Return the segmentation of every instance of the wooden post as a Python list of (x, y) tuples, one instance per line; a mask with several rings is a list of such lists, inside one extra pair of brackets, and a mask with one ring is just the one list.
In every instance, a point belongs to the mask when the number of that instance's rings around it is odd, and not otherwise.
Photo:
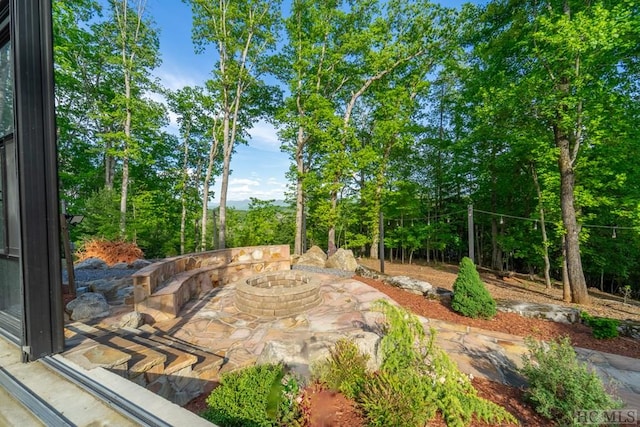
[(468, 249), (469, 253), (469, 257), (475, 264), (474, 245), (474, 227), (473, 210), (473, 206), (471, 203), (468, 207), (468, 238), (469, 242)]
[(385, 264), (384, 243), (384, 221), (382, 209), (380, 209), (379, 218), (379, 255), (378, 253), (380, 264), (380, 270), (383, 275), (385, 271), (384, 262)]

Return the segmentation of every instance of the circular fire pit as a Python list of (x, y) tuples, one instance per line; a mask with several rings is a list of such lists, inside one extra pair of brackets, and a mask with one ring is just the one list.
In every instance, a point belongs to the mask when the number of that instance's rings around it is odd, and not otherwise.
[(238, 309), (247, 313), (263, 317), (281, 317), (299, 314), (319, 304), (321, 300), (319, 293), (319, 280), (307, 274), (297, 271), (278, 271), (260, 274), (238, 282), (236, 287), (235, 302)]

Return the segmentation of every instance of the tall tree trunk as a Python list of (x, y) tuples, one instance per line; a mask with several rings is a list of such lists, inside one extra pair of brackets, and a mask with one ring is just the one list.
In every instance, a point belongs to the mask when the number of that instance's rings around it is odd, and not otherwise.
[(200, 228), (201, 226), (200, 244), (199, 251), (205, 251), (207, 246), (206, 242), (206, 238), (208, 214), (208, 209), (210, 185), (215, 161), (217, 154), (219, 143), (216, 134), (215, 123), (212, 130), (213, 138), (209, 152), (209, 155), (207, 167), (203, 184), (203, 193), (202, 204), (201, 221)]
[[(382, 211), (382, 191), (386, 181), (386, 174), (388, 162), (391, 151), (397, 140), (395, 136), (388, 141), (384, 150), (376, 176), (376, 186), (375, 190), (373, 219), (371, 228), (372, 230), (372, 245), (370, 249), (370, 258), (375, 259), (379, 259), (379, 238), (380, 238), (378, 225), (381, 209)], [(363, 183), (360, 187), (364, 187)]]
[(105, 188), (110, 191), (113, 190), (115, 173), (115, 168), (116, 162), (115, 158), (111, 155), (106, 153), (111, 150), (112, 146), (111, 142), (105, 142), (105, 155), (104, 161), (105, 171)]
[(571, 302), (571, 289), (569, 277), (567, 264), (566, 237), (562, 235), (562, 271), (563, 293), (563, 301), (567, 302)]
[(579, 228), (577, 222), (576, 211), (574, 205), (574, 197), (575, 177), (570, 150), (570, 141), (568, 136), (556, 128), (555, 132), (557, 145), (560, 150), (558, 162), (560, 171), (561, 185), (561, 205), (563, 224), (566, 231), (566, 253), (567, 271), (571, 288), (572, 303), (580, 304), (589, 304), (590, 300), (583, 271), (581, 259), (579, 239)]
[(295, 156), (297, 173), (296, 182), (296, 221), (294, 247), (294, 254), (299, 255), (303, 254), (303, 243), (304, 235), (303, 231), (304, 227), (304, 187), (303, 183), (305, 170), (304, 165), (304, 161), (303, 150), (305, 142), (304, 129), (301, 125), (298, 129), (296, 152)]
[(497, 221), (494, 216), (491, 221), (491, 234), (492, 252), (492, 256), (491, 265), (493, 270), (502, 271), (502, 263), (498, 261), (499, 257), (498, 236), (498, 226)]
[[(328, 247), (327, 252), (328, 256), (333, 255), (337, 250), (335, 238), (336, 229), (335, 220), (332, 219), (329, 227), (328, 234)], [(332, 191), (330, 198), (331, 208), (331, 212), (335, 214), (337, 211), (337, 191)]]
[(181, 210), (180, 233), (180, 253), (181, 255), (185, 253), (185, 238), (187, 210), (186, 204), (187, 200), (188, 166), (189, 147), (188, 143), (189, 139), (189, 131), (188, 129), (184, 138), (183, 153), (182, 178)]
[(122, 165), (122, 182), (120, 208), (120, 237), (124, 239), (126, 236), (126, 219), (128, 194), (129, 174), (129, 141), (131, 137), (131, 130), (130, 85), (130, 78), (129, 74), (125, 72), (125, 86), (126, 108), (126, 112), (124, 128), (124, 132), (125, 136)]
[(230, 129), (229, 122), (228, 113), (225, 113), (225, 117), (223, 125), (223, 168), (221, 180), (220, 200), (219, 211), (218, 249), (226, 249), (226, 207), (228, 191), (228, 185), (230, 170), (230, 163), (233, 147), (233, 143), (229, 134)]
[(131, 102), (132, 97), (131, 93), (132, 75), (136, 59), (135, 48), (128, 54), (128, 47), (137, 44), (140, 38), (140, 31), (146, 2), (142, 2), (138, 1), (137, 8), (136, 25), (134, 33), (129, 35), (128, 18), (128, 0), (122, 0), (122, 11), (118, 14), (116, 5), (116, 16), (118, 23), (121, 39), (121, 56), (123, 73), (123, 77), (125, 88), (125, 112), (124, 131), (122, 185), (121, 190), (120, 213), (120, 234), (121, 238), (126, 238), (126, 219), (128, 194), (130, 151), (132, 142), (131, 137), (131, 121), (132, 117)]
[(545, 285), (547, 289), (551, 289), (550, 268), (550, 264), (548, 248), (548, 241), (547, 237), (545, 220), (544, 209), (542, 202), (542, 198), (541, 187), (540, 187), (536, 169), (534, 164), (532, 162), (531, 167), (532, 175), (537, 194), (539, 207), (541, 231), (542, 237), (543, 251), (544, 269)]

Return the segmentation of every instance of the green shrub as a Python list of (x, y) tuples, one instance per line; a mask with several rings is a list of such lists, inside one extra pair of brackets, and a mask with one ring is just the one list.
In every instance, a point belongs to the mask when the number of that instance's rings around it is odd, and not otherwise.
[(459, 273), (453, 285), (453, 295), (451, 305), (453, 310), (465, 316), (475, 318), (484, 318), (488, 319), (494, 317), (496, 313), (496, 303), (481, 280), (473, 262), (468, 257), (464, 257), (461, 262)]
[(579, 362), (568, 337), (549, 342), (548, 346), (531, 338), (525, 340), (530, 353), (523, 356), (523, 367), (521, 371), (529, 383), (529, 387), (526, 392), (526, 396), (532, 403), (536, 411), (542, 415), (557, 422), (561, 425), (579, 425), (574, 423), (574, 413), (578, 410), (609, 410), (621, 407), (620, 402), (607, 394), (602, 382), (595, 372), (588, 369), (586, 364)]
[(391, 426), (421, 427), (434, 417), (437, 409), (435, 404), (436, 396), (432, 389), (428, 387), (421, 376), (414, 369), (403, 372), (391, 372), (382, 370), (370, 376), (366, 382), (358, 403), (366, 415), (369, 425), (382, 427)]
[[(435, 330), (431, 329), (428, 339), (421, 321), (415, 315), (384, 300), (375, 302), (386, 317), (386, 330), (381, 342), (383, 360), (380, 373), (369, 378), (362, 393), (361, 404), (370, 422), (376, 425), (384, 425), (423, 426), (439, 410), (449, 426), (464, 426), (469, 425), (474, 416), (488, 423), (516, 422), (515, 418), (501, 407), (478, 396), (468, 377), (462, 374), (447, 354), (435, 345)], [(396, 424), (396, 420), (405, 420)]]
[(356, 344), (346, 339), (339, 339), (330, 351), (330, 357), (325, 361), (321, 362), (313, 367), (315, 377), (320, 381), (326, 384), (330, 389), (339, 391), (348, 397), (353, 399), (357, 397), (360, 393), (367, 375), (367, 363), (369, 356), (360, 352)]
[(581, 317), (586, 325), (590, 326), (592, 329), (593, 336), (598, 339), (605, 339), (614, 338), (619, 336), (618, 328), (620, 323), (617, 319), (603, 318), (598, 318), (590, 316), (588, 313), (583, 311), (581, 314)]
[(296, 399), (300, 391), (298, 381), (293, 377), (285, 374), (282, 365), (257, 365), (223, 375), (220, 384), (207, 399), (208, 408), (204, 415), (206, 419), (223, 427), (268, 427), (282, 425), (294, 425), (298, 415), (296, 404)]

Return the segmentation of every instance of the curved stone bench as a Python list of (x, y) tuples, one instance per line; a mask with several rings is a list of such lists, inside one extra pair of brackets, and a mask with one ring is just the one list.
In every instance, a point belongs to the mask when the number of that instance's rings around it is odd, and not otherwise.
[(278, 245), (276, 246), (265, 246), (234, 248), (195, 253), (165, 259), (150, 265), (133, 274), (134, 294), (134, 309), (150, 318), (154, 322), (168, 320), (178, 317), (181, 309), (188, 301), (216, 287), (260, 273), (290, 269), (290, 254), (288, 245)]

